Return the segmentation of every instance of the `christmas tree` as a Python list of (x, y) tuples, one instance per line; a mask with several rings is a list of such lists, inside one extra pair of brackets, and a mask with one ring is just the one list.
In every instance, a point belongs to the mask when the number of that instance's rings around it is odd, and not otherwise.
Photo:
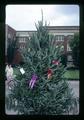
[(56, 41), (53, 35), (50, 35), (47, 29), (47, 24), (43, 25), (43, 18), (42, 16), (42, 20), (37, 23), (36, 26), (37, 32), (32, 35), (28, 41), (26, 48), (22, 52), (23, 57), (25, 65), (24, 63), (23, 67), (25, 71), (26, 72), (22, 75), (23, 74), (19, 74), (16, 83), (13, 88), (12, 88), (7, 100), (6, 99), (7, 107), (10, 109), (18, 110), (18, 114), (22, 114), (35, 115), (61, 115), (65, 113), (71, 109), (74, 101), (73, 100), (73, 94), (66, 81), (63, 77), (63, 75), (65, 71), (65, 69), (61, 62), (61, 56), (62, 54), (61, 47), (56, 47), (55, 41)]

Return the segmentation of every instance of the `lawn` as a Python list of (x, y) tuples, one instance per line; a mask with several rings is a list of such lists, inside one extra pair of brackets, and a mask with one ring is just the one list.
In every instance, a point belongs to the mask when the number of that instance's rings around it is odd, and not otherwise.
[[(75, 80), (79, 79), (79, 70), (68, 70), (64, 73), (63, 77), (67, 79), (77, 79)], [(14, 68), (14, 73), (17, 77), (18, 74), (21, 74), (19, 68)]]
[(64, 75), (65, 78), (72, 79), (79, 79), (79, 70), (67, 70)]

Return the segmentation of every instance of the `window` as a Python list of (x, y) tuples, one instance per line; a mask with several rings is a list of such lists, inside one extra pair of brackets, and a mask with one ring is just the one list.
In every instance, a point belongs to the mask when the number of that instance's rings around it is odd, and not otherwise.
[(58, 36), (58, 41), (61, 41), (61, 36)]
[(28, 38), (30, 41), (30, 36)]
[(64, 35), (60, 36), (62, 37), (62, 40), (64, 40)]
[(75, 36), (72, 35), (68, 35), (68, 38), (71, 39)]
[(64, 36), (62, 35), (56, 35), (55, 38), (57, 41), (63, 41), (64, 40)]
[(19, 42), (22, 42), (22, 38), (19, 38)]
[(22, 49), (22, 46), (20, 46), (20, 49)]
[(25, 42), (25, 38), (23, 38), (24, 43)]
[(20, 49), (24, 49), (26, 47), (24, 45), (20, 45)]
[(56, 34), (55, 39), (58, 40), (58, 36)]
[(23, 49), (25, 49), (25, 45), (24, 44)]
[(72, 61), (72, 56), (70, 55), (67, 56), (68, 61)]
[(68, 43), (67, 45), (67, 51), (71, 51), (71, 49)]
[(26, 42), (25, 38), (23, 37), (21, 38), (19, 38), (19, 42)]

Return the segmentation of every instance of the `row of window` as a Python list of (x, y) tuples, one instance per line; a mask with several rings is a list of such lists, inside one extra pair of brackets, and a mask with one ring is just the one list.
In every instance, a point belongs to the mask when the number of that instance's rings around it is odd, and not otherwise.
[[(69, 45), (67, 43), (67, 51), (71, 51), (71, 49)], [(21, 49), (24, 49), (26, 47), (24, 46), (20, 46)], [(64, 49), (64, 46), (62, 44), (61, 49), (65, 50)], [(58, 48), (58, 45), (56, 45), (56, 48)]]
[(25, 38), (21, 37), (23, 38), (19, 38), (19, 42), (26, 42), (26, 38)]
[[(63, 41), (64, 40), (64, 36), (62, 35), (55, 35), (54, 38), (55, 39), (58, 41)], [(20, 37), (19, 40), (20, 44), (22, 42), (26, 42), (27, 39), (28, 41), (28, 38), (26, 37)], [(67, 45), (67, 51), (71, 51), (71, 49), (68, 43)], [(26, 47), (24, 47), (24, 46), (20, 46), (21, 49)], [(63, 44), (61, 48), (64, 49), (64, 48)], [(55, 46), (58, 47), (58, 45)]]
[(63, 41), (64, 39), (64, 35), (56, 35), (55, 34), (54, 39), (58, 41)]
[[(67, 51), (71, 51), (71, 49), (68, 43), (67, 45)], [(64, 45), (62, 45), (61, 48), (62, 49), (64, 50)], [(56, 45), (56, 48), (58, 48), (58, 45)]]
[[(63, 41), (64, 39), (64, 35), (54, 35), (54, 39), (57, 41)], [(26, 40), (30, 37), (26, 38), (28, 37), (20, 37), (19, 40), (19, 42), (26, 42)], [(71, 38), (73, 36), (71, 35), (68, 37)]]
[(18, 38), (20, 43), (23, 42), (25, 43), (28, 39), (27, 37), (21, 37), (19, 38)]
[(20, 49), (25, 49), (25, 46), (20, 45)]
[[(55, 39), (58, 41), (63, 41), (64, 40), (64, 36), (62, 35), (55, 35), (54, 38)], [(27, 42), (25, 41), (29, 38), (21, 37), (19, 38), (19, 42)]]
[[(71, 49), (69, 45), (67, 43), (67, 51), (71, 51)], [(20, 49), (25, 49), (25, 46), (20, 46)], [(64, 49), (64, 46), (62, 44), (61, 49), (65, 50)], [(58, 48), (58, 45), (55, 47)]]

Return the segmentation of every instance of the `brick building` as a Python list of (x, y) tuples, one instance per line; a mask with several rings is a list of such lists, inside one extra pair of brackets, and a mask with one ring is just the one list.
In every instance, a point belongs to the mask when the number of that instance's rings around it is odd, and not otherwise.
[(5, 43), (5, 55), (7, 55), (7, 50), (8, 44), (12, 41), (10, 40), (15, 40), (16, 34), (16, 30), (11, 27), (8, 25), (4, 26), (6, 27), (5, 30), (5, 40), (6, 38)]
[[(64, 51), (67, 55), (67, 62), (71, 63), (70, 62), (72, 61), (71, 50), (69, 45), (69, 41), (70, 37), (73, 37), (74, 33), (78, 33), (79, 31), (79, 26), (48, 26), (47, 28), (49, 32), (49, 34), (55, 35), (54, 36), (56, 40), (57, 45), (61, 44), (60, 43), (62, 44), (62, 49), (63, 47)], [(5, 54), (7, 54), (7, 47), (10, 40), (14, 40), (16, 38), (14, 37), (17, 37), (19, 45), (19, 49), (25, 49), (26, 45), (26, 41), (28, 41), (32, 34), (33, 33), (37, 31), (18, 31), (14, 29), (7, 25), (6, 26), (6, 42), (5, 40), (6, 44), (6, 47)], [(12, 39), (13, 37), (14, 39)]]

